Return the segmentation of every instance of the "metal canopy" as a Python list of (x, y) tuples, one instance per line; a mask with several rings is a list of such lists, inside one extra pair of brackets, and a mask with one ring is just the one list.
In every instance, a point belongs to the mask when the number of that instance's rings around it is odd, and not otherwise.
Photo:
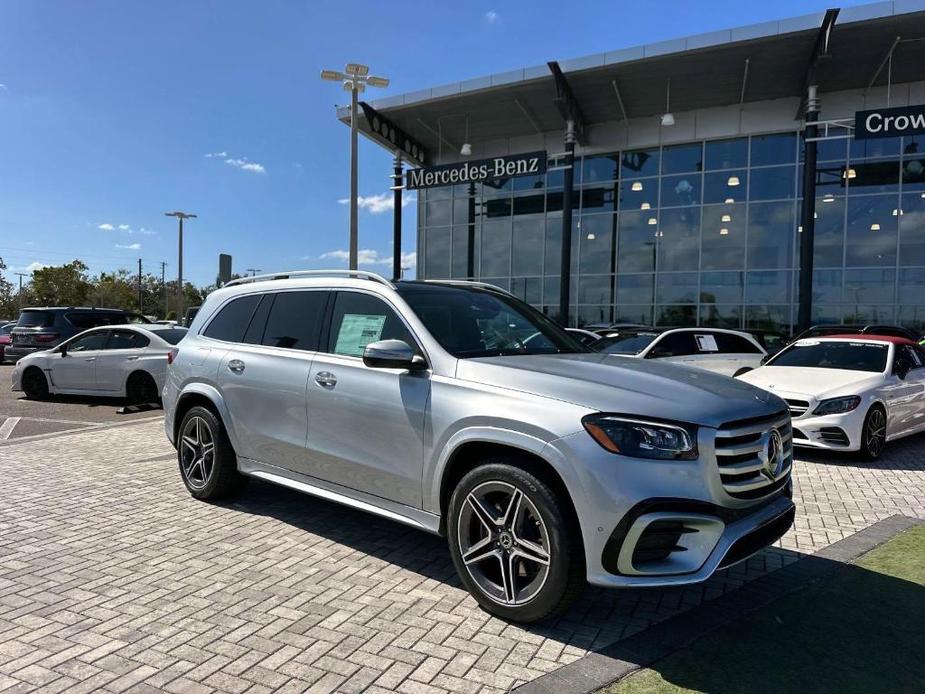
[[(671, 78), (671, 108), (676, 112), (782, 98), (801, 97), (808, 59), (814, 49), (824, 13), (811, 16), (621, 51), (559, 63), (587, 125), (623, 120), (623, 107), (628, 119), (655, 116), (664, 112), (666, 81)], [(438, 118), (443, 139), (452, 142), (463, 142), (466, 119), (444, 117), (468, 115), (471, 143), (562, 131), (562, 115), (557, 105), (556, 81), (546, 66), (540, 66), (411, 94), (377, 100), (372, 105), (433, 152), (438, 151)], [(898, 36), (903, 38), (893, 52), (891, 83), (925, 80), (925, 39), (925, 16), (925, 2), (916, 2), (916, 11), (893, 14), (892, 2), (844, 9), (830, 36), (828, 58), (818, 65), (816, 80), (821, 93), (866, 88)], [(365, 134), (391, 150), (393, 146), (373, 133), (361, 122)], [(747, 89), (743, 92), (743, 67), (748, 60)], [(877, 76), (876, 85), (887, 84), (885, 69)], [(349, 124), (349, 113), (339, 108), (337, 117)], [(613, 87), (614, 80), (619, 88), (619, 98)]]

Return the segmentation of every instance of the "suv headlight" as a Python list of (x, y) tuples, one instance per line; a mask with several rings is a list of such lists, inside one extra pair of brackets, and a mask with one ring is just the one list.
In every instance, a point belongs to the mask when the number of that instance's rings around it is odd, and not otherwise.
[(861, 402), (862, 398), (856, 395), (851, 396), (841, 397), (822, 400), (813, 411), (814, 415), (827, 415), (844, 413), (849, 412), (857, 408)]
[(696, 441), (696, 428), (692, 426), (639, 419), (618, 415), (597, 414), (585, 416), (582, 420), (583, 426), (599, 445), (611, 452), (631, 457), (667, 460), (692, 460), (698, 457)]

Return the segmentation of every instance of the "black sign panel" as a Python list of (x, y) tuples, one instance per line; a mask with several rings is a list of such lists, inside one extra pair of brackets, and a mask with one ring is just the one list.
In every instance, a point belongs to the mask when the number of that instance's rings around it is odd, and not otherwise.
[(542, 174), (546, 172), (547, 154), (544, 150), (529, 153), (505, 156), (479, 160), (467, 161), (444, 165), (411, 169), (406, 171), (406, 189), (418, 189), (498, 179)]
[(856, 112), (854, 138), (859, 139), (867, 139), (893, 137), (925, 133), (925, 105), (871, 110)]
[(400, 128), (390, 120), (364, 102), (358, 102), (368, 123), (371, 132), (381, 137), (385, 144), (390, 148), (402, 153), (406, 159), (418, 164), (424, 164), (427, 160), (427, 151), (423, 145)]

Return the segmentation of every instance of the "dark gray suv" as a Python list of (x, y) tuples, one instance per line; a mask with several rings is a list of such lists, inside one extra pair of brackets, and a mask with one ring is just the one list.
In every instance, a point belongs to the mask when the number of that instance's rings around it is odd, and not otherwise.
[(141, 314), (120, 309), (89, 308), (83, 307), (42, 307), (23, 309), (11, 334), (11, 344), (6, 347), (5, 358), (13, 362), (31, 353), (52, 348), (67, 339), (87, 329), (105, 325), (144, 324), (152, 322)]

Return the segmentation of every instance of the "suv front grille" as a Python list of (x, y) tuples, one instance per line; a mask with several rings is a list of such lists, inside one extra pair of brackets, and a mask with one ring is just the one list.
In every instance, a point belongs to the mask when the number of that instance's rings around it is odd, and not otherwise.
[[(771, 416), (730, 422), (719, 427), (715, 436), (715, 450), (718, 470), (723, 488), (730, 496), (740, 499), (758, 499), (774, 493), (786, 484), (792, 468), (793, 459), (792, 444), (793, 433), (788, 412), (782, 411)], [(775, 465), (769, 465), (770, 440), (775, 429), (781, 437), (781, 449)]]
[(802, 416), (809, 408), (809, 403), (808, 401), (792, 399), (786, 399), (785, 401), (789, 408), (791, 416), (795, 418)]

